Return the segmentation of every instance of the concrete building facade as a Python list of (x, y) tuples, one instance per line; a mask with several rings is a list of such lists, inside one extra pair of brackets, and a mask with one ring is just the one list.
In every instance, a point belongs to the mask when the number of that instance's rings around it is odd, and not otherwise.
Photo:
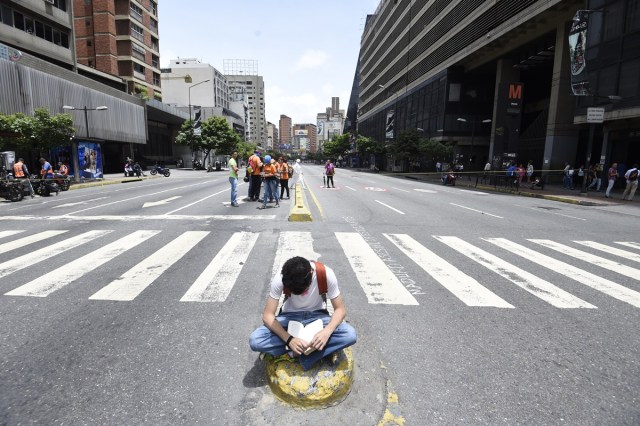
[[(549, 171), (562, 169), (567, 161), (577, 167), (589, 157), (603, 164), (615, 161), (635, 162), (639, 156), (637, 135), (640, 123), (638, 67), (640, 63), (640, 14), (637, 1), (621, 0), (526, 0), (515, 2), (476, 1), (417, 2), (410, 0), (382, 0), (374, 14), (367, 18), (359, 55), (357, 129), (360, 134), (391, 143), (405, 130), (418, 129), (424, 137), (446, 141), (455, 145), (455, 157), (447, 160), (465, 162), (465, 169), (481, 169), (487, 160), (500, 169), (508, 161), (526, 162), (532, 160), (537, 170)], [(593, 96), (571, 96), (571, 69), (568, 36), (576, 10), (597, 10), (590, 15), (586, 61)], [(586, 122), (587, 106), (600, 106), (605, 109), (604, 122), (595, 126), (593, 144), (589, 143), (589, 126)], [(398, 165), (389, 163), (384, 168), (395, 170)], [(621, 98), (621, 102), (611, 103), (610, 96)]]
[(293, 125), (291, 117), (281, 114), (279, 120), (279, 145), (280, 149), (291, 149), (293, 146)]
[(160, 68), (158, 17), (158, 3), (154, 0), (73, 0), (77, 58), (78, 63), (105, 73), (121, 77), (125, 81), (127, 92), (161, 100), (162, 96)]
[(308, 153), (313, 153), (317, 152), (318, 145), (317, 140), (317, 128), (315, 124), (307, 123), (301, 124), (293, 124), (293, 149), (301, 155)]

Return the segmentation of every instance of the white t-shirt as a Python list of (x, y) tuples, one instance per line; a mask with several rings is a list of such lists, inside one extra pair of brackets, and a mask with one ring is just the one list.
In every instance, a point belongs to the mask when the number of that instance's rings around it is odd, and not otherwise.
[[(282, 312), (289, 312), (312, 311), (323, 309), (323, 300), (318, 290), (317, 276), (315, 272), (315, 263), (311, 262), (313, 273), (312, 282), (306, 292), (300, 295), (291, 294), (283, 306)], [(327, 299), (330, 300), (335, 298), (340, 295), (337, 279), (332, 269), (325, 265), (327, 284)], [(277, 300), (279, 299), (283, 292), (282, 274), (277, 274), (273, 279), (270, 286), (270, 297)]]

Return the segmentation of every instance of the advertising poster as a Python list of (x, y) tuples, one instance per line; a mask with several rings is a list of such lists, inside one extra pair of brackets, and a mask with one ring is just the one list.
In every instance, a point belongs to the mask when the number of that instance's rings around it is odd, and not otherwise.
[(390, 110), (387, 114), (386, 123), (385, 129), (386, 139), (392, 139), (394, 138), (395, 116), (394, 110)]
[(103, 168), (101, 150), (99, 143), (86, 142), (82, 142), (78, 142), (78, 162), (82, 177), (90, 179), (103, 178)]
[(570, 66), (571, 74), (571, 86), (573, 94), (577, 96), (590, 96), (591, 92), (587, 74), (587, 70), (585, 53), (587, 42), (587, 35), (589, 12), (584, 10), (578, 10), (574, 16), (568, 39), (569, 39)]

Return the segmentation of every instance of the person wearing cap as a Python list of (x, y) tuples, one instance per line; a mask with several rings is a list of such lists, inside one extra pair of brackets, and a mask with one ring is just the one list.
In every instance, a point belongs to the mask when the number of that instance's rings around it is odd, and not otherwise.
[(265, 182), (265, 190), (263, 195), (262, 204), (258, 209), (265, 209), (270, 198), (275, 199), (275, 208), (280, 207), (279, 202), (279, 198), (276, 190), (277, 184), (275, 160), (272, 163), (272, 159), (270, 155), (266, 155), (264, 165), (262, 171), (262, 176)]

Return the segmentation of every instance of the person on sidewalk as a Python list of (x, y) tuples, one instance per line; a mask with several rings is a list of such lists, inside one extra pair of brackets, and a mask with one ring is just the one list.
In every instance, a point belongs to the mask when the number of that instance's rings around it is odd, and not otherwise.
[(606, 199), (611, 197), (610, 193), (613, 187), (618, 176), (617, 165), (618, 167), (617, 163), (614, 162), (608, 170), (608, 186), (605, 195)]
[[(327, 289), (326, 297), (331, 301), (334, 311), (331, 317), (323, 307), (324, 297), (320, 294), (316, 269), (316, 264), (302, 257), (297, 256), (286, 260), (280, 273), (271, 280), (270, 290), (262, 315), (263, 324), (252, 333), (249, 339), (250, 348), (254, 351), (268, 354), (273, 357), (283, 357), (290, 360), (297, 359), (304, 370), (308, 370), (317, 362), (329, 355), (356, 343), (357, 337), (355, 329), (344, 321), (346, 310), (335, 273), (331, 268), (325, 266)], [(287, 330), (289, 321), (293, 320), (301, 322), (305, 325), (321, 318), (324, 328), (320, 331), (308, 342), (290, 335)], [(276, 316), (279, 300), (286, 286), (292, 294), (284, 303), (280, 314)], [(307, 355), (303, 355), (310, 347), (316, 350)]]
[(624, 176), (626, 180), (626, 186), (622, 196), (622, 200), (632, 201), (638, 185), (638, 177), (639, 171), (637, 163), (634, 163), (631, 169), (627, 170)]
[(574, 188), (573, 179), (574, 171), (570, 164), (567, 162), (563, 171), (564, 174), (563, 179), (563, 188), (573, 190)]
[(238, 175), (237, 158), (238, 152), (234, 150), (229, 161), (229, 180), (231, 187), (230, 201), (232, 207), (240, 207), (237, 201)]

